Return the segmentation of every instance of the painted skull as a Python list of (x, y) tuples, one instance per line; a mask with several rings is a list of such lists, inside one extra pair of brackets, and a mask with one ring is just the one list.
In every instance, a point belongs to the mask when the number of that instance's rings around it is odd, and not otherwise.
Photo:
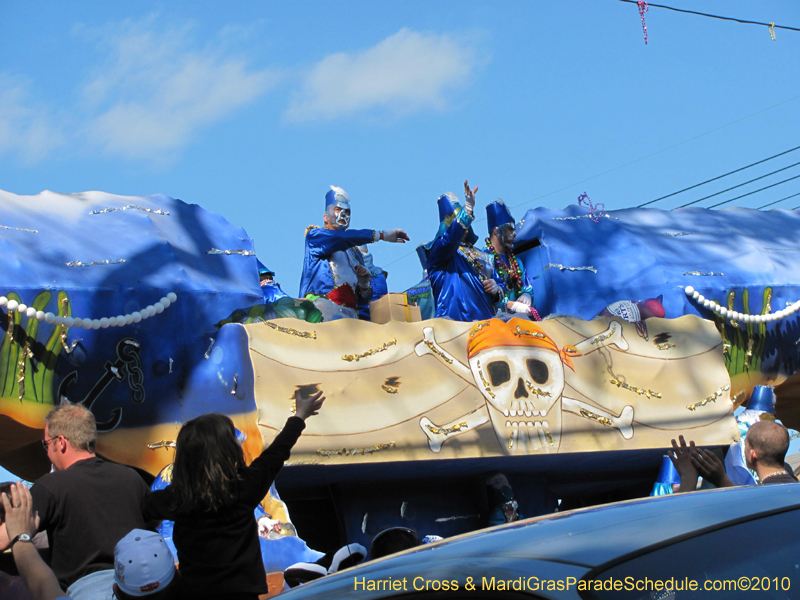
[(554, 453), (558, 451), (561, 439), (561, 398), (565, 383), (564, 364), (572, 368), (569, 356), (570, 345), (560, 351), (554, 341), (539, 327), (530, 321), (516, 318), (506, 323), (496, 319), (479, 323), (471, 329), (468, 345), (469, 364), (477, 385), (484, 396), (495, 433), (509, 454)]

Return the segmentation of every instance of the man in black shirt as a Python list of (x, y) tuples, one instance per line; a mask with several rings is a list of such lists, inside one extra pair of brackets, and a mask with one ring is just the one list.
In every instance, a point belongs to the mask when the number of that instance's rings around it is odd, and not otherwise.
[[(65, 403), (52, 410), (45, 418), (45, 433), (43, 443), (55, 470), (37, 480), (32, 488), (33, 506), (40, 518), (39, 530), (47, 533), (52, 554), (51, 565), (63, 589), (68, 589), (69, 596), (77, 600), (107, 597), (113, 584), (114, 550), (116, 543), (131, 530), (146, 528), (140, 507), (149, 489), (142, 478), (130, 468), (105, 461), (95, 456), (96, 428), (94, 415), (82, 405)], [(9, 542), (5, 528), (0, 528), (0, 548), (6, 548)]]

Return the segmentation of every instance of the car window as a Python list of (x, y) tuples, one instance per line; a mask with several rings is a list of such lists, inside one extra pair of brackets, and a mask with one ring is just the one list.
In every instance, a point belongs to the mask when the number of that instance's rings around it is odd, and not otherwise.
[(745, 522), (699, 535), (633, 558), (601, 572), (583, 583), (590, 591), (581, 593), (581, 597), (602, 600), (711, 600), (753, 598), (773, 600), (792, 600), (800, 597), (800, 510), (793, 510)]

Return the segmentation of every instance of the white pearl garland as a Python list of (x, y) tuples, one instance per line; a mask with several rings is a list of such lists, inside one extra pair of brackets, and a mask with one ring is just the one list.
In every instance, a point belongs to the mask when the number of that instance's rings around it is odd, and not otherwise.
[(15, 311), (30, 318), (34, 318), (39, 321), (44, 321), (49, 324), (62, 325), (69, 327), (82, 327), (86, 329), (95, 329), (121, 326), (133, 323), (138, 323), (142, 320), (161, 313), (172, 304), (177, 301), (177, 293), (170, 292), (156, 303), (136, 312), (128, 314), (102, 318), (98, 319), (58, 316), (51, 312), (46, 312), (29, 307), (14, 300), (10, 300), (4, 296), (0, 296), (0, 307), (5, 307), (9, 313)]
[(780, 310), (774, 313), (759, 315), (750, 315), (727, 309), (713, 301), (705, 298), (691, 286), (687, 286), (684, 291), (687, 297), (694, 299), (697, 304), (715, 312), (721, 316), (731, 321), (739, 321), (749, 324), (760, 324), (780, 320), (797, 312), (800, 310), (800, 301), (789, 304), (786, 309)]

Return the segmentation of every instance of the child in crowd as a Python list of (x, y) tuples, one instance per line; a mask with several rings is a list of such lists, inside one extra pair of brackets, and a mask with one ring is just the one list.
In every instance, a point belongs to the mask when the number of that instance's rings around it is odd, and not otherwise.
[(146, 518), (169, 519), (175, 522), (173, 539), (178, 552), (183, 582), (182, 598), (253, 600), (268, 591), (253, 511), (266, 494), (305, 426), (305, 419), (317, 414), (324, 400), (322, 392), (306, 397), (298, 391), (295, 395), (296, 411), (270, 445), (250, 466), (246, 466), (242, 450), (237, 441), (233, 422), (222, 414), (203, 415), (184, 424), (177, 438), (175, 459), (171, 485), (146, 497), (143, 510)]

